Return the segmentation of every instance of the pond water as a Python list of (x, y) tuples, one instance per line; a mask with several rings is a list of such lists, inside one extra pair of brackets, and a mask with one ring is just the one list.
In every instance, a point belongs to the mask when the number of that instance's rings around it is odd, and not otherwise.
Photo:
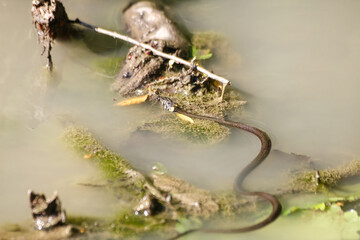
[[(141, 146), (129, 140), (132, 131), (155, 111), (161, 111), (158, 107), (140, 106), (119, 109), (113, 106), (114, 100), (120, 98), (108, 89), (114, 78), (96, 72), (92, 66), (94, 61), (117, 53), (93, 53), (83, 45), (56, 43), (54, 47), (55, 77), (49, 78), (44, 68), (45, 58), (39, 55), (42, 49), (37, 42), (30, 15), (31, 1), (0, 0), (1, 58), (0, 73), (0, 223), (25, 221), (31, 218), (26, 195), (29, 188), (51, 195), (57, 189), (66, 210), (71, 213), (91, 215), (109, 215), (123, 204), (111, 194), (104, 190), (82, 187), (78, 183), (88, 183), (100, 178), (101, 174), (92, 165), (69, 150), (62, 141), (63, 121), (73, 121), (88, 128), (113, 150), (126, 157), (140, 170), (149, 171), (156, 162), (162, 162), (171, 173), (202, 187), (213, 190), (230, 189), (237, 174), (259, 150), (257, 139), (246, 133), (236, 131), (224, 142), (213, 146), (181, 144), (157, 139), (146, 139)], [(259, 127), (269, 133), (275, 149), (309, 156), (320, 166), (335, 166), (356, 158), (360, 155), (360, 95), (358, 91), (360, 87), (360, 2), (356, 0), (272, 0), (235, 0), (220, 1), (212, 0), (198, 0), (175, 3), (174, 12), (190, 31), (215, 31), (227, 37), (232, 49), (228, 61), (214, 61), (209, 67), (218, 74), (231, 80), (234, 87), (242, 91), (248, 103), (245, 110), (234, 118)], [(76, 1), (62, 0), (71, 19), (77, 17), (92, 24), (121, 31), (123, 27), (120, 18), (125, 1), (113, 0), (80, 0)], [(273, 158), (269, 158), (258, 174), (249, 177), (247, 184), (253, 188), (268, 190), (276, 188), (281, 182), (279, 167), (282, 163), (270, 164)], [(278, 239), (282, 232), (281, 225), (294, 226), (281, 220), (270, 227), (255, 233), (246, 234), (246, 239)], [(326, 239), (333, 234), (323, 232), (316, 238)], [(120, 50), (126, 48), (118, 43)], [(306, 229), (311, 235), (311, 226)], [(236, 239), (240, 236), (229, 236)]]

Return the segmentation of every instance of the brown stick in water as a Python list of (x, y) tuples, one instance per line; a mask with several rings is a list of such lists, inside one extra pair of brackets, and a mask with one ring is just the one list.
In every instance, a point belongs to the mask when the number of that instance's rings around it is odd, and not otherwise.
[(83, 26), (96, 32), (118, 39), (128, 42), (134, 45), (139, 46), (145, 49), (152, 51), (153, 54), (167, 59), (172, 60), (177, 63), (180, 63), (186, 66), (191, 68), (192, 67), (197, 70), (208, 76), (208, 77), (217, 81), (218, 81), (223, 84), (223, 90), (229, 84), (230, 86), (231, 82), (230, 81), (224, 78), (212, 73), (204, 68), (193, 63), (185, 60), (176, 56), (165, 53), (158, 50), (145, 43), (142, 43), (130, 37), (111, 31), (98, 27), (96, 27), (81, 21), (78, 18), (74, 20), (69, 20), (70, 23), (78, 24)]

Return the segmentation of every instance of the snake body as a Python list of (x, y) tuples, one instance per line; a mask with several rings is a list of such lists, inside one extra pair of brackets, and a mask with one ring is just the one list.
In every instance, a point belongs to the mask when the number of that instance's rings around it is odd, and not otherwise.
[(230, 127), (236, 128), (254, 134), (260, 140), (261, 144), (261, 148), (259, 152), (255, 158), (240, 172), (235, 181), (235, 189), (238, 194), (246, 196), (256, 196), (264, 199), (271, 203), (272, 207), (271, 213), (263, 220), (255, 224), (246, 227), (225, 229), (219, 229), (201, 228), (189, 230), (176, 236), (171, 239), (177, 239), (184, 236), (194, 232), (217, 233), (239, 233), (252, 231), (263, 227), (269, 224), (277, 219), (281, 212), (281, 204), (277, 198), (273, 195), (268, 193), (262, 192), (254, 192), (246, 190), (243, 186), (243, 182), (248, 175), (258, 166), (259, 166), (268, 155), (271, 149), (271, 140), (267, 134), (263, 131), (255, 127), (250, 126), (239, 122), (235, 122), (231, 121), (208, 116), (197, 115), (195, 114), (189, 113), (177, 107), (173, 111), (187, 116), (193, 118), (213, 121), (225, 126)]
[[(257, 166), (261, 164), (268, 155), (271, 149), (271, 141), (268, 135), (263, 131), (257, 128), (239, 122), (235, 122), (212, 117), (193, 114), (187, 112), (175, 106), (171, 99), (157, 96), (156, 95), (155, 100), (159, 100), (166, 109), (172, 112), (177, 112), (188, 116), (192, 118), (208, 120), (213, 121), (225, 126), (235, 128), (246, 131), (253, 134), (258, 137), (261, 143), (261, 148), (257, 156), (240, 172), (235, 181), (235, 189), (238, 194), (249, 196), (255, 196), (268, 200), (272, 205), (272, 211), (268, 217), (256, 224), (241, 228), (225, 229), (211, 229), (201, 228), (189, 230), (176, 236), (171, 239), (176, 239), (193, 232), (222, 233), (239, 233), (252, 231), (263, 227), (274, 221), (281, 214), (281, 205), (278, 199), (273, 195), (263, 192), (251, 192), (243, 188), (242, 184), (245, 179)], [(83, 22), (78, 19), (74, 21), (69, 20), (69, 22), (79, 24), (96, 32), (98, 28)]]

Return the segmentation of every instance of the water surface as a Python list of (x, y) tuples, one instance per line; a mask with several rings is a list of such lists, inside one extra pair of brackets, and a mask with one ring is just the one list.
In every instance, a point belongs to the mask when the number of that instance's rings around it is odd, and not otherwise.
[[(195, 146), (156, 139), (145, 139), (141, 147), (129, 140), (132, 131), (154, 111), (160, 111), (158, 107), (140, 106), (120, 109), (113, 107), (113, 98), (120, 98), (108, 90), (113, 78), (98, 74), (92, 67), (92, 62), (115, 53), (93, 53), (83, 45), (56, 43), (53, 52), (56, 77), (48, 78), (44, 70), (45, 58), (40, 56), (41, 48), (37, 43), (30, 17), (31, 1), (0, 0), (1, 57), (0, 72), (0, 180), (0, 223), (8, 221), (24, 221), (30, 218), (26, 193), (29, 188), (51, 195), (54, 190), (58, 191), (65, 207), (68, 212), (94, 215), (109, 215), (121, 204), (113, 195), (104, 191), (78, 186), (78, 182), (88, 182), (102, 175), (88, 162), (67, 149), (61, 140), (64, 119), (73, 121), (90, 129), (115, 151), (130, 159), (135, 166), (146, 172), (157, 162), (163, 162), (171, 173), (208, 189), (230, 189), (235, 176), (257, 152), (259, 147), (255, 137), (237, 130), (224, 142), (214, 146)], [(351, 160), (360, 156), (360, 111), (360, 93), (360, 44), (360, 1), (312, 0), (234, 1), (197, 0), (176, 3), (173, 9), (175, 13), (190, 31), (214, 31), (222, 34), (229, 39), (232, 54), (227, 61), (214, 61), (209, 67), (217, 73), (231, 80), (234, 86), (242, 91), (248, 103), (245, 111), (235, 117), (247, 123), (260, 127), (269, 133), (276, 149), (311, 156), (319, 165), (334, 166)], [(124, 1), (77, 1), (63, 0), (70, 18), (76, 17), (93, 24), (120, 31), (123, 27), (119, 18)], [(264, 239), (264, 235), (272, 235), (276, 239), (281, 239), (281, 225), (285, 221), (279, 221), (270, 227), (255, 233), (246, 234), (247, 239)], [(251, 176), (247, 184), (266, 190), (276, 188), (278, 183)], [(268, 164), (261, 170), (274, 180), (278, 176), (277, 165)], [(330, 235), (322, 233), (323, 240)]]

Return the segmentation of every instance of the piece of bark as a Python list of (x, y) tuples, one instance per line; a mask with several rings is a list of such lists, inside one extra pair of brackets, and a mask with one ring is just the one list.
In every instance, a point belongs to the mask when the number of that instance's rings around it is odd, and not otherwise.
[(60, 225), (65, 224), (66, 216), (65, 211), (61, 207), (61, 203), (56, 193), (49, 199), (46, 199), (45, 194), (38, 194), (30, 190), (29, 189), (29, 193), (30, 207), (32, 212), (32, 216), (35, 222), (36, 229), (41, 230), (45, 230)]
[[(169, 53), (173, 53), (183, 57), (187, 55), (190, 44), (176, 26), (156, 4), (148, 1), (142, 1), (131, 5), (125, 9), (123, 17), (125, 25), (131, 33), (131, 37), (139, 41), (147, 43), (154, 47), (155, 49)], [(161, 57), (153, 56), (151, 51), (145, 50), (140, 47), (134, 46), (129, 51), (123, 67), (119, 73), (118, 77), (112, 86), (112, 90), (119, 92), (122, 96), (133, 94), (135, 90), (140, 88), (150, 82), (161, 74), (167, 62)]]

